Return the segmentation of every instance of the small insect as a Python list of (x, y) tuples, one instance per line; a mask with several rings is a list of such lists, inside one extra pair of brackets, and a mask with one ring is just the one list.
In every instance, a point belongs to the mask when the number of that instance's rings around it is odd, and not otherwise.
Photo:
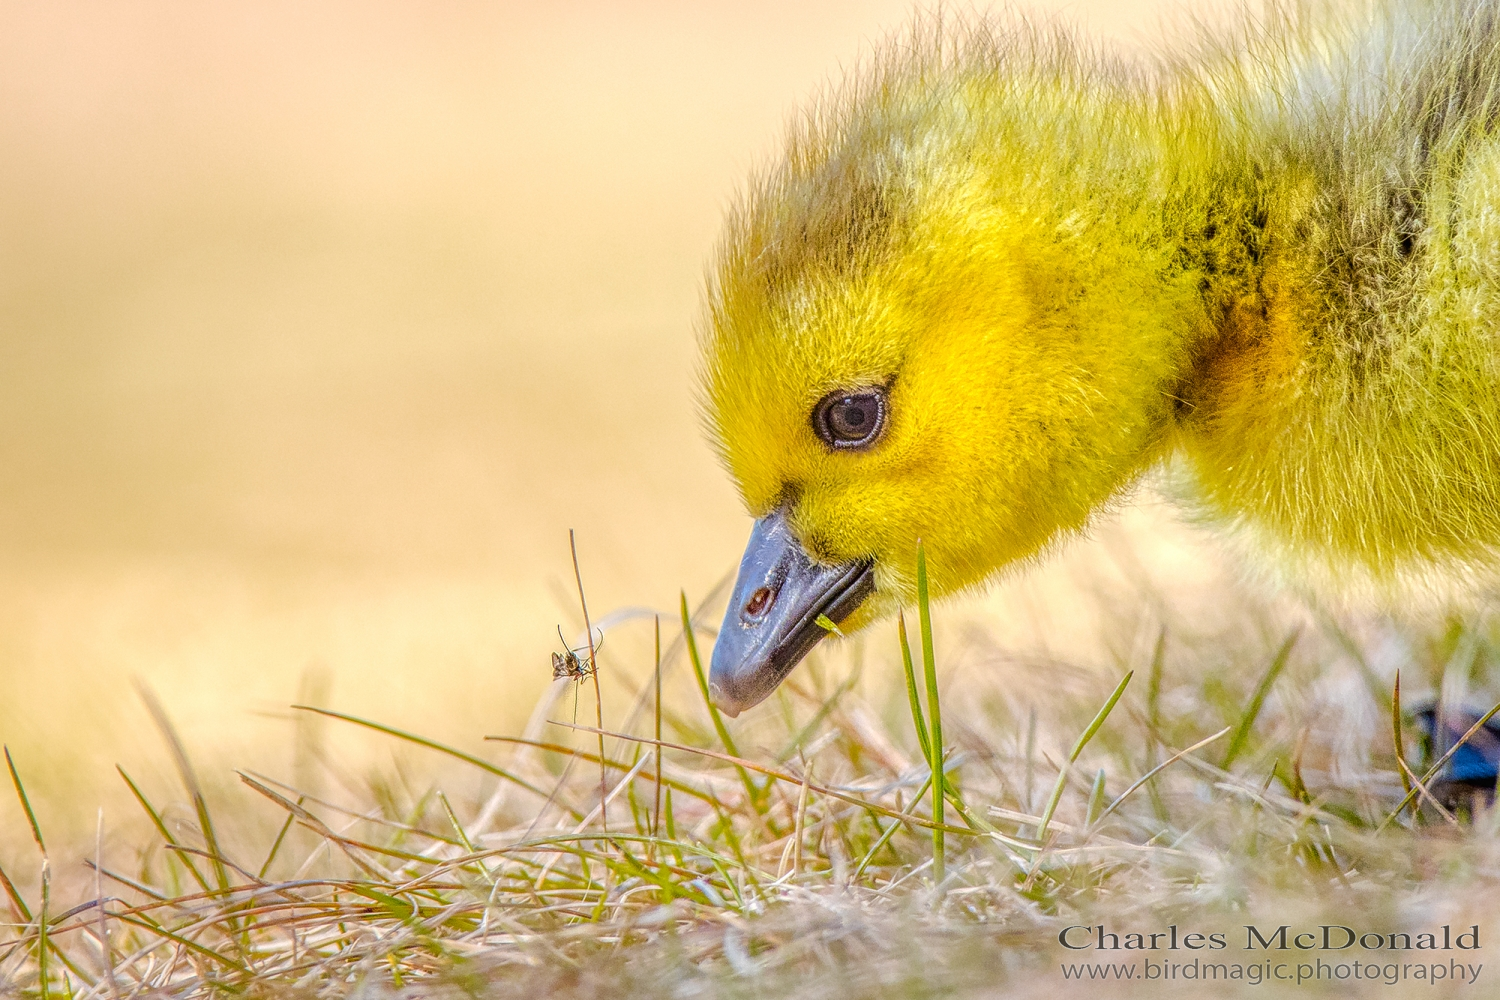
[[(575, 650), (568, 645), (558, 628), (559, 638), (563, 640), (564, 653), (552, 653), (553, 679), (562, 679), (567, 678), (581, 681), (592, 674), (594, 669), (591, 658), (580, 657), (579, 653), (584, 651), (585, 647)], [(602, 648), (602, 637), (593, 652), (597, 653), (598, 648)]]

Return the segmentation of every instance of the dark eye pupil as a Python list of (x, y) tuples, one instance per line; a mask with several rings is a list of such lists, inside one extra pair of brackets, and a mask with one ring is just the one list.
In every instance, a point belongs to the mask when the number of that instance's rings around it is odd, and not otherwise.
[(843, 395), (832, 394), (823, 399), (813, 412), (813, 428), (826, 444), (834, 448), (862, 448), (874, 443), (882, 429), (885, 415), (885, 398), (883, 389), (855, 394)]
[(832, 411), (832, 423), (834, 430), (842, 435), (853, 436), (860, 436), (866, 431), (867, 415), (865, 408), (856, 400), (848, 399), (835, 406)]

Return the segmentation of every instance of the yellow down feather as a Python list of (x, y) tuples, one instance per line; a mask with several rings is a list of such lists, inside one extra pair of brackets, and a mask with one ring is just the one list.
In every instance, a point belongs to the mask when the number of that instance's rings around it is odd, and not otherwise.
[[(1435, 575), (1479, 580), (1494, 572), (1500, 542), (1500, 5), (1492, 0), (1414, 0), (1346, 6), (1317, 16), (1282, 12), (1184, 57), (1135, 68), (1091, 50), (1059, 31), (1015, 24), (925, 22), (795, 127), (781, 161), (754, 179), (732, 212), (710, 282), (702, 336), (701, 398), (710, 434), (753, 517), (783, 507), (802, 546), (819, 563), (873, 558), (877, 591), (848, 623), (852, 628), (912, 600), (916, 541), (924, 540), (936, 594), (972, 586), (1082, 528), (1154, 465), (1174, 461), (1182, 501), (1302, 578), (1389, 590)], [(829, 391), (888, 386), (889, 423), (869, 451), (833, 451), (814, 434), (809, 412)]]

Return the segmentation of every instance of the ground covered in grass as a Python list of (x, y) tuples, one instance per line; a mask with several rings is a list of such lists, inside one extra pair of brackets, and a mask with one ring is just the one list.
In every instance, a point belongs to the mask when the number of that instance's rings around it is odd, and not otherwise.
[[(1453, 780), (1453, 764), (1493, 758), (1496, 739), (1481, 723), (1498, 648), (1495, 624), (1481, 615), (1417, 628), (1366, 622), (1363, 632), (1302, 607), (1247, 607), (1209, 633), (1162, 615), (1144, 624), (1112, 663), (1009, 662), (980, 630), (934, 650), (925, 605), (884, 645), (852, 641), (813, 657), (767, 704), (731, 724), (707, 705), (698, 640), (711, 637), (683, 600), (680, 618), (620, 627), (653, 630), (630, 705), (602, 710), (586, 644), (557, 660), (560, 674), (526, 732), (457, 745), (323, 707), (298, 710), (323, 733), (327, 780), (309, 788), (246, 770), (234, 789), (202, 784), (165, 713), (146, 692), (182, 783), (176, 796), (157, 802), (123, 771), (151, 837), (124, 844), (101, 836), (83, 864), (54, 858), (25, 795), (25, 768), (12, 761), (10, 776), (25, 812), (41, 865), (5, 875), (7, 925), (0, 933), (0, 993), (31, 996), (119, 997), (223, 994), (342, 997), (1003, 995), (1495, 995), (1500, 992), (1500, 812)], [(390, 770), (338, 768), (344, 739), (374, 739), (402, 751)], [(1440, 698), (1448, 737), (1425, 738), (1423, 711)], [(983, 665), (938, 683), (947, 655)], [(863, 672), (906, 680), (865, 690)]]

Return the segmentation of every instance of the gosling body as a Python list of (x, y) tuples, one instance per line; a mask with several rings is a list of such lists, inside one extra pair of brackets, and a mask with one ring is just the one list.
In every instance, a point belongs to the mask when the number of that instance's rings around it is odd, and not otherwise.
[[(852, 629), (912, 600), (917, 539), (924, 543), (936, 594), (972, 587), (1084, 527), (1152, 466), (1172, 462), (1180, 500), (1290, 578), (1316, 587), (1394, 592), (1444, 579), (1479, 588), (1494, 576), (1500, 540), (1500, 34), (1494, 0), (1419, 0), (1350, 6), (1314, 19), (1283, 16), (1169, 66), (1134, 69), (1082, 48), (1065, 34), (1024, 27), (928, 25), (810, 117), (734, 210), (711, 283), (703, 337), (702, 396), (710, 432), (753, 517), (783, 525), (781, 549), (748, 551), (715, 653), (713, 681), (730, 711), (754, 704), (788, 671), (786, 649), (808, 647), (808, 621), (832, 607)], [(829, 437), (851, 413), (880, 421), (865, 439)]]

